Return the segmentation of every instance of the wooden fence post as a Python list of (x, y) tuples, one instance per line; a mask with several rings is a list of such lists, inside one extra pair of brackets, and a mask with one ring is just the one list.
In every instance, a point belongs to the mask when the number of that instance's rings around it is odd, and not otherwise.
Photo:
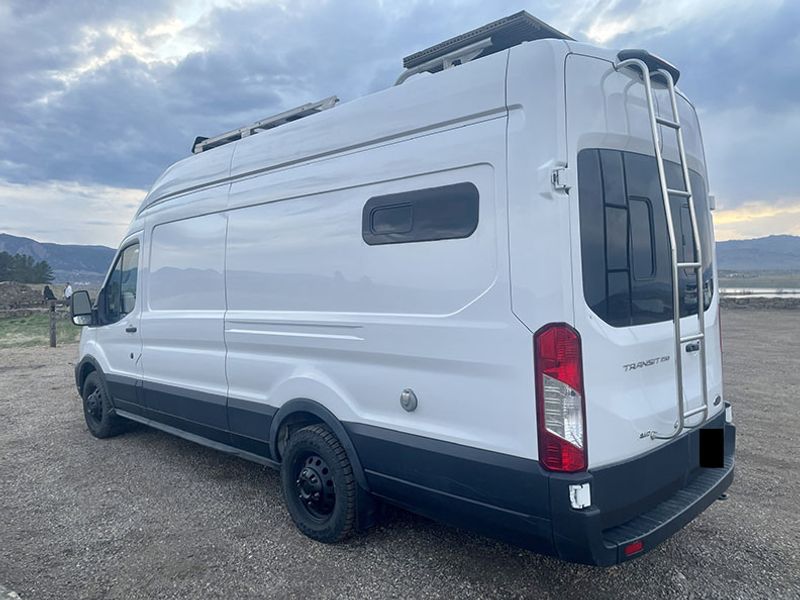
[(56, 347), (56, 300), (49, 300), (49, 337), (50, 347)]

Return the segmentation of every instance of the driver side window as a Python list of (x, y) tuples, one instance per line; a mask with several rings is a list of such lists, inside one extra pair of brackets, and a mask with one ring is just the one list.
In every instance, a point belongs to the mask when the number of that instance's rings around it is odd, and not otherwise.
[(134, 309), (136, 301), (136, 289), (138, 276), (139, 244), (135, 243), (124, 249), (117, 259), (104, 291), (105, 299), (104, 323), (110, 324), (118, 321)]

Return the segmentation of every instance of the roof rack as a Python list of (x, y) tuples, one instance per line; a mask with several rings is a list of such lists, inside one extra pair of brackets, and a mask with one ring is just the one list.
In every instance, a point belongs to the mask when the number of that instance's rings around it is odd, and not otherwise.
[(334, 107), (339, 100), (337, 96), (331, 96), (317, 102), (308, 103), (258, 121), (248, 126), (243, 127), (209, 138), (197, 136), (192, 147), (192, 153), (197, 154), (266, 130), (272, 129), (288, 123)]
[(425, 71), (433, 73), (516, 46), (524, 42), (542, 39), (556, 39), (573, 40), (570, 37), (524, 11), (513, 14), (410, 55), (402, 59), (405, 70), (394, 85), (399, 85), (409, 77)]

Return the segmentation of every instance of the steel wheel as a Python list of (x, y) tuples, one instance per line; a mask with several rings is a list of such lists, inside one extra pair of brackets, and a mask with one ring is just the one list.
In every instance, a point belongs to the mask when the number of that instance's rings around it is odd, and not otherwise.
[(281, 474), (283, 494), (289, 513), (300, 531), (315, 540), (327, 543), (337, 542), (347, 537), (354, 529), (357, 497), (354, 474), (346, 452), (334, 434), (323, 425), (310, 425), (292, 433), (282, 457)]
[(332, 473), (326, 462), (319, 456), (311, 453), (300, 466), (296, 481), (296, 490), (301, 503), (312, 518), (321, 521), (326, 519), (332, 514), (336, 499), (335, 486)]
[(103, 403), (104, 401), (102, 392), (99, 387), (95, 387), (87, 396), (86, 401), (86, 414), (98, 424), (102, 421), (103, 413)]
[(82, 390), (82, 400), (84, 416), (87, 426), (92, 435), (99, 438), (106, 438), (120, 433), (124, 428), (123, 420), (116, 415), (110, 400), (104, 380), (98, 372), (91, 372), (85, 379)]

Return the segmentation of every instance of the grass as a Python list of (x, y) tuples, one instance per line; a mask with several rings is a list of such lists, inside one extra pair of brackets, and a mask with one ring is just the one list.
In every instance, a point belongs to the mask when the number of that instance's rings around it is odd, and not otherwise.
[[(0, 319), (0, 349), (35, 346), (49, 346), (49, 316), (46, 312), (25, 317)], [(58, 316), (56, 328), (56, 339), (58, 345), (79, 341), (81, 327), (74, 326), (71, 321)]]

